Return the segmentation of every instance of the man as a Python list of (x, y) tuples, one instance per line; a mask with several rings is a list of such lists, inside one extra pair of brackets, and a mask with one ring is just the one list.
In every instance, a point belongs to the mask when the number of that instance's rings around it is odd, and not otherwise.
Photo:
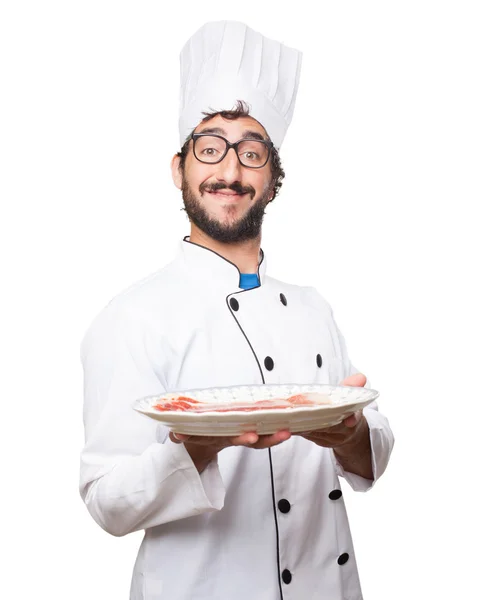
[(182, 53), (181, 150), (172, 160), (173, 181), (181, 191), (191, 226), (190, 236), (181, 243), (178, 256), (172, 263), (113, 299), (92, 324), (81, 346), (85, 377), (85, 418), (86, 440), (81, 467), (81, 494), (92, 516), (105, 530), (118, 537), (143, 528), (146, 532), (133, 573), (131, 600), (176, 599), (340, 600), (362, 598), (348, 523), (338, 477), (343, 476), (355, 490), (367, 491), (384, 472), (394, 441), (387, 421), (374, 404), (332, 428), (293, 435), (285, 430), (264, 437), (251, 432), (235, 437), (216, 438), (171, 434), (165, 427), (131, 410), (134, 399), (167, 391), (246, 384), (319, 383), (365, 386), (366, 378), (353, 367), (328, 303), (314, 290), (280, 282), (267, 276), (265, 257), (260, 247), (264, 208), (275, 198), (283, 176), (278, 151), (292, 116), (300, 69), (300, 53), (262, 36), (239, 22), (208, 23), (189, 40)]

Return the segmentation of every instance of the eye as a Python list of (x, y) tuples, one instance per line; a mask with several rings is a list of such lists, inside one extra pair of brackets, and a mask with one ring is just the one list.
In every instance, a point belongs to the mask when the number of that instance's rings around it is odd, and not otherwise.
[(214, 156), (218, 151), (217, 149), (210, 147), (208, 147), (201, 150), (201, 154), (203, 154), (209, 156)]

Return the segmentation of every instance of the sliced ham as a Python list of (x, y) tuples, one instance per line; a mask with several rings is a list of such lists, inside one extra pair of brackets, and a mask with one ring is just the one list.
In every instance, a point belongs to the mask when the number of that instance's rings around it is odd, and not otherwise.
[(281, 398), (267, 399), (254, 402), (233, 402), (223, 403), (201, 402), (185, 396), (172, 397), (157, 404), (153, 407), (159, 411), (186, 411), (195, 413), (212, 412), (226, 412), (237, 411), (250, 412), (259, 410), (276, 409), (291, 409), (303, 407), (324, 405), (332, 403), (330, 399), (325, 395), (314, 392), (294, 395), (288, 398)]

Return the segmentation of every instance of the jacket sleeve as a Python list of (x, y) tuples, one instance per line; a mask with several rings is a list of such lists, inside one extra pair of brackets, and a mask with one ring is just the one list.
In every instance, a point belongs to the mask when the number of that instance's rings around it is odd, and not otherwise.
[(137, 398), (164, 393), (165, 386), (160, 369), (148, 359), (148, 334), (139, 319), (118, 310), (112, 303), (95, 320), (82, 342), (81, 353), (84, 375), (84, 411), (85, 443), (80, 460), (80, 493), (91, 515), (102, 528), (113, 535), (119, 536), (203, 513), (220, 510), (223, 506), (225, 490), (216, 462), (212, 462), (200, 475), (184, 446), (170, 442), (167, 428), (131, 408)]
[[(385, 471), (394, 445), (394, 437), (387, 418), (378, 410), (378, 405), (376, 400), (362, 410), (369, 426), (372, 458), (373, 480), (366, 479), (358, 475), (345, 471), (331, 449), (331, 454), (337, 473), (347, 481), (354, 491), (367, 491), (372, 488)], [(330, 383), (337, 386), (347, 377), (359, 372), (351, 362), (347, 350), (345, 340), (336, 323), (330, 306), (328, 304), (332, 337), (336, 355), (334, 369), (332, 370), (334, 379)], [(365, 388), (372, 388), (369, 379), (365, 383)]]

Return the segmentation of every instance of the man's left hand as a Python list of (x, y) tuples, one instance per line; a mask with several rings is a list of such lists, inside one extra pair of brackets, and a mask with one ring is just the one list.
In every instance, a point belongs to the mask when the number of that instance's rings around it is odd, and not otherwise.
[[(373, 479), (373, 474), (371, 462), (371, 449), (369, 437), (369, 425), (361, 410), (344, 419), (340, 424), (327, 428), (314, 431), (304, 432), (297, 434), (321, 446), (334, 449), (334, 453), (345, 469), (350, 472), (355, 473), (367, 479)], [(340, 385), (358, 387), (364, 387), (367, 379), (363, 374), (359, 373), (346, 378)]]
[[(358, 411), (335, 426), (314, 431), (304, 432), (298, 434), (313, 442), (324, 447), (335, 448), (353, 442), (365, 429), (368, 430), (368, 424), (362, 414), (362, 411)], [(363, 374), (355, 374), (345, 379), (340, 385), (345, 386), (364, 387), (367, 379)]]

